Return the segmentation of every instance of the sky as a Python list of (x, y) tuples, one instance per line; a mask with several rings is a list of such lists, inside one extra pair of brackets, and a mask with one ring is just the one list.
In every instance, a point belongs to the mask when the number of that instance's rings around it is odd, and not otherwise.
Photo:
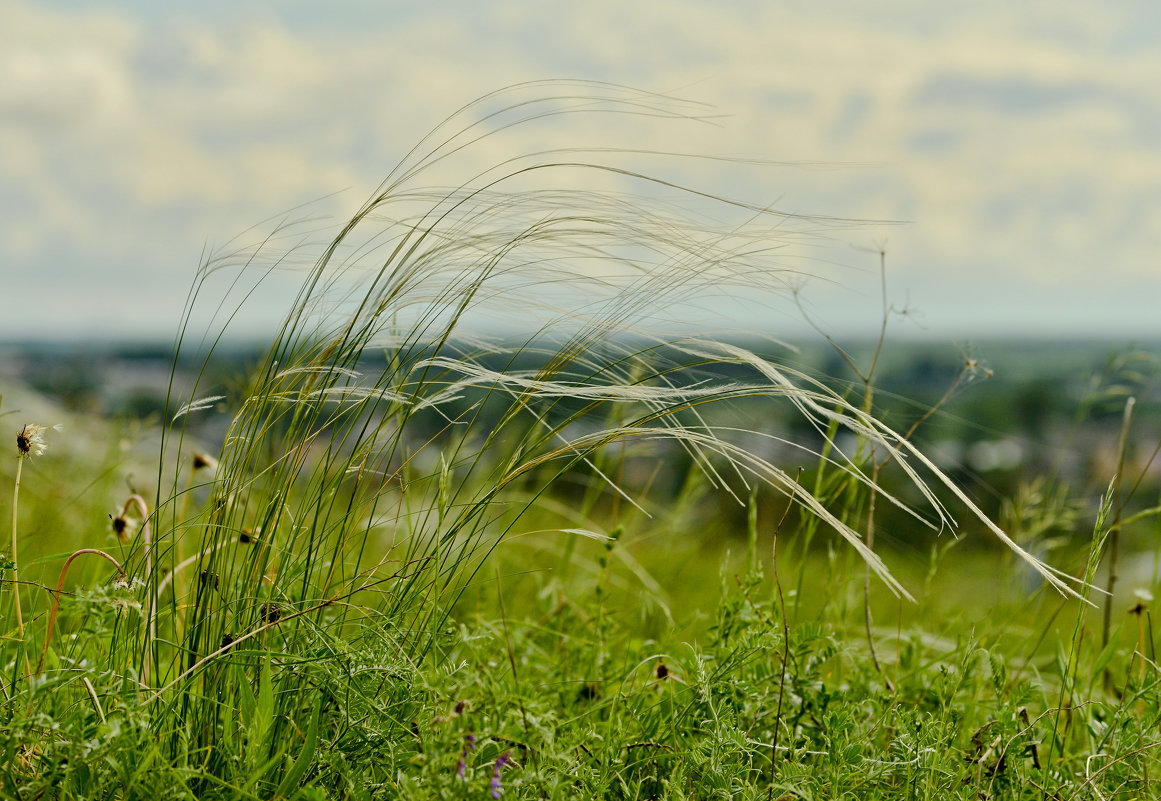
[[(514, 0), (408, 3), (375, 0), (158, 3), (153, 0), (0, 0), (0, 339), (171, 339), (204, 254), (257, 238), (287, 215), (306, 214), (339, 222), (361, 204), (417, 141), (454, 110), (506, 85), (557, 78), (609, 82), (688, 101), (711, 122), (690, 124), (628, 115), (578, 116), (493, 138), (454, 165), (466, 176), (524, 148), (619, 146), (749, 160), (639, 159), (671, 180), (797, 214), (864, 221), (794, 247), (794, 268), (819, 275), (800, 294), (816, 323), (837, 334), (875, 334), (881, 313), (878, 248), (886, 251), (888, 302), (908, 313), (892, 326), (902, 335), (961, 340), (1007, 336), (1161, 338), (1161, 7), (1154, 2), (917, 2), (606, 0), (572, 3)], [(281, 276), (238, 330), (259, 333), (278, 319), (293, 279)], [(790, 302), (767, 315), (750, 313), (744, 325), (789, 337), (806, 330)], [(732, 317), (727, 299), (705, 304), (706, 313)]]

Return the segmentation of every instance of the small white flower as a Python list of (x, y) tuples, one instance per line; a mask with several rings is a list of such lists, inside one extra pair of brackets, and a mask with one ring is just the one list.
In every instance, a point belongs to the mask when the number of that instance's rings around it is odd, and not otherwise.
[(1133, 591), (1133, 595), (1142, 603), (1147, 603), (1153, 601), (1154, 597), (1151, 591), (1145, 588), (1138, 588)]

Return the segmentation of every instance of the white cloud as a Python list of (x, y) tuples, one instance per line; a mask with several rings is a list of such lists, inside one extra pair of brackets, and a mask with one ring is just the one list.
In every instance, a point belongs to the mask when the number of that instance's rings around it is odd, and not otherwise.
[[(771, 171), (692, 161), (675, 177), (807, 213), (914, 221), (890, 233), (895, 286), (922, 285), (937, 271), (950, 288), (963, 281), (962, 265), (975, 265), (974, 282), (995, 282), (997, 297), (1070, 280), (1082, 291), (1098, 262), (1105, 281), (1161, 293), (1155, 263), (1161, 220), (1161, 102), (1152, 83), (1161, 70), (1161, 49), (1139, 44), (1159, 32), (1133, 20), (1130, 6), (1074, 5), (1047, 13), (988, 2), (954, 10), (902, 2), (870, 10), (853, 3), (590, 2), (565, 5), (509, 2), (418, 12), (391, 25), (349, 17), (337, 6), (323, 32), (277, 20), (277, 11), (239, 23), (203, 18), (148, 19), (123, 12), (51, 11), (22, 0), (0, 2), (0, 211), (0, 259), (31, 268), (66, 251), (154, 276), (151, 287), (176, 301), (203, 241), (217, 242), (298, 203), (349, 187), (338, 208), (353, 208), (433, 123), (477, 95), (517, 81), (569, 75), (606, 80), (713, 102), (727, 117), (720, 127), (608, 115), (578, 116), (485, 141), (443, 175), (450, 181), (515, 154), (567, 142), (614, 144), (829, 163), (872, 162), (876, 167)], [(862, 266), (864, 261), (841, 241), (818, 257)], [(884, 235), (872, 229), (848, 239), (863, 246)], [(75, 286), (90, 280), (78, 262)], [(931, 316), (946, 314), (937, 298)]]

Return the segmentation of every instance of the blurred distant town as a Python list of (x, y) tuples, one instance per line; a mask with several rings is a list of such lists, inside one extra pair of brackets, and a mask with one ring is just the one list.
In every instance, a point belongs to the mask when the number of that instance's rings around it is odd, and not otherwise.
[[(880, 417), (897, 431), (906, 431), (935, 404), (940, 408), (917, 427), (913, 440), (992, 515), (1010, 514), (1022, 494), (1052, 492), (1048, 487), (1067, 486), (1072, 493), (1097, 499), (1119, 468), (1126, 479), (1127, 509), (1157, 506), (1161, 485), (1161, 343), (1000, 341), (977, 344), (968, 353), (954, 345), (889, 341), (876, 365), (874, 405)], [(174, 388), (168, 414), (193, 396), (236, 395), (263, 354), (256, 346), (220, 349), (208, 364), (197, 358), (174, 364), (168, 346), (0, 344), (0, 392), (5, 393), (3, 412), (14, 412), (8, 393), (17, 386), (70, 413), (157, 427), (167, 418), (167, 392)], [(781, 440), (817, 446), (818, 432), (799, 416), (742, 401), (729, 410), (739, 423), (756, 430), (772, 430), (778, 437), (757, 437), (746, 445), (792, 467), (804, 453)], [(841, 352), (823, 341), (777, 356), (858, 402), (864, 385)], [(228, 400), (215, 412), (191, 417), (195, 435), (211, 449), (219, 447), (229, 422)], [(871, 363), (875, 343), (844, 344), (846, 356), (863, 370)], [(1128, 398), (1135, 399), (1123, 465), (1118, 463), (1118, 446)], [(1031, 502), (1048, 503), (1052, 500), (1035, 496)], [(839, 445), (853, 453), (853, 442)]]

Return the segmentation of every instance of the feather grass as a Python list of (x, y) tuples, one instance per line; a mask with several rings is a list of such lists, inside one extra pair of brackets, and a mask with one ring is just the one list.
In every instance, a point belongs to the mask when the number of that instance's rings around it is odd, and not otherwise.
[[(1061, 575), (1021, 549), (905, 437), (804, 373), (723, 340), (658, 335), (663, 328), (680, 328), (690, 307), (733, 292), (787, 294), (803, 276), (788, 249), (859, 222), (785, 214), (761, 204), (730, 199), (612, 163), (618, 153), (642, 158), (642, 150), (546, 149), (500, 160), (457, 184), (434, 189), (427, 179), (493, 138), (559, 115), (642, 115), (703, 124), (705, 110), (666, 96), (597, 83), (524, 84), (481, 99), (448, 118), (409, 153), (310, 266), (273, 342), (243, 390), (222, 396), (194, 387), (188, 400), (174, 398), (159, 476), (173, 475), (170, 491), (158, 493), (154, 546), (137, 554), (148, 561), (149, 628), (124, 627), (115, 652), (126, 677), (147, 677), (160, 731), (174, 752), (211, 751), (240, 726), (218, 694), (252, 673), (283, 711), (264, 733), (267, 757), (276, 758), (278, 736), (306, 712), (292, 708), (309, 679), (292, 665), (339, 648), (329, 637), (381, 638), (404, 670), (433, 653), (454, 605), (497, 544), (528, 529), (521, 523), (564, 477), (584, 473), (596, 485), (647, 512), (649, 504), (604, 466), (609, 451), (659, 445), (688, 459), (711, 488), (743, 503), (758, 486), (782, 494), (844, 539), (893, 593), (911, 597), (848, 519), (781, 466), (745, 447), (746, 437), (778, 437), (776, 432), (715, 425), (706, 411), (745, 398), (794, 411), (820, 434), (822, 461), (938, 531), (955, 525), (931, 485), (941, 485), (1059, 591), (1075, 595)], [(183, 448), (188, 417), (218, 402), (234, 409), (205, 507), (187, 516), (178, 478), (164, 463)], [(925, 507), (916, 511), (885, 491), (834, 440), (845, 429), (889, 455), (918, 491)], [(262, 248), (207, 259), (189, 298), (194, 306), (210, 280), (231, 266), (268, 272), (297, 262), (292, 248), (263, 261)], [(229, 322), (245, 315), (245, 299), (234, 308), (219, 307), (215, 320), (228, 322), (201, 339), (213, 351)], [(604, 537), (578, 518), (556, 529), (571, 536)], [(478, 330), (488, 319), (504, 321), (505, 336), (490, 340)], [(177, 347), (189, 339), (192, 308), (187, 308)], [(743, 378), (724, 378), (706, 368), (724, 366)], [(263, 242), (294, 236), (287, 225)], [(688, 200), (713, 211), (692, 214)], [(173, 581), (177, 571), (199, 579)]]

